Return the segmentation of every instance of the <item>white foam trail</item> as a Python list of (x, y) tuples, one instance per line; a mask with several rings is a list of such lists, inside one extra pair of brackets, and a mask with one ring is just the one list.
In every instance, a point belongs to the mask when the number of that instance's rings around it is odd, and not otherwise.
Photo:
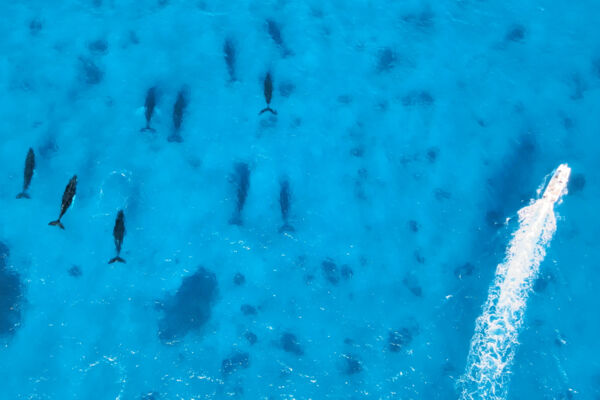
[(514, 234), (508, 247), (504, 262), (497, 266), (496, 274), (481, 316), (477, 318), (474, 336), (471, 341), (465, 374), (460, 378), (461, 399), (466, 400), (480, 399), (499, 400), (506, 397), (511, 365), (518, 345), (518, 332), (522, 325), (527, 300), (541, 263), (545, 256), (545, 250), (556, 230), (556, 221), (554, 213), (554, 206), (566, 192), (566, 188), (571, 169), (565, 164), (561, 164), (555, 171), (542, 197), (518, 212), (520, 227)]

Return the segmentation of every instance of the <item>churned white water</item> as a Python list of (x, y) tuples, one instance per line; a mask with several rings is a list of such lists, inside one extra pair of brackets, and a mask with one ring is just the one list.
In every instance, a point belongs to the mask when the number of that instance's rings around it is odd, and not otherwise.
[(570, 170), (566, 164), (562, 164), (555, 172), (542, 197), (518, 211), (519, 228), (514, 234), (507, 249), (505, 261), (498, 265), (495, 277), (481, 315), (476, 322), (475, 332), (470, 345), (466, 371), (460, 382), (462, 386), (461, 399), (485, 399), (492, 400), (505, 398), (510, 377), (510, 369), (518, 344), (518, 333), (523, 323), (527, 300), (549, 244), (556, 229), (556, 220), (553, 207), (565, 193)]

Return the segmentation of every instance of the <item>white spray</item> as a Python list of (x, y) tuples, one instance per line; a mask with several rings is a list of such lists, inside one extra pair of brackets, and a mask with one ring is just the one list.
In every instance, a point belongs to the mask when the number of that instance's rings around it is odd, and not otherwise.
[(554, 206), (566, 192), (566, 188), (571, 170), (566, 164), (561, 164), (554, 173), (542, 197), (518, 212), (520, 226), (509, 244), (504, 262), (497, 266), (496, 274), (481, 316), (477, 319), (474, 336), (471, 341), (466, 370), (459, 382), (461, 389), (461, 399), (466, 400), (479, 399), (500, 400), (506, 397), (511, 365), (518, 345), (518, 332), (522, 325), (527, 300), (541, 263), (545, 256), (545, 251), (556, 229), (556, 221), (554, 213)]

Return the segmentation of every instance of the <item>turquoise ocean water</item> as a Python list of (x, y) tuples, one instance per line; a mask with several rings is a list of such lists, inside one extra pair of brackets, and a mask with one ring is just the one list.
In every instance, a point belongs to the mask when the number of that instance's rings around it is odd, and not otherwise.
[[(458, 399), (457, 381), (464, 371), (475, 322), (515, 225), (515, 216), (561, 162), (573, 168), (568, 194), (558, 209), (557, 229), (530, 298), (511, 375), (507, 399), (600, 399), (598, 264), (600, 225), (597, 211), (600, 113), (600, 5), (594, 1), (365, 1), (65, 0), (0, 1), (0, 399)], [(119, 209), (124, 211), (125, 234), (120, 255), (127, 263), (107, 263), (116, 253), (113, 230)], [(47, 225), (59, 216), (65, 187), (77, 175), (76, 196), (60, 220), (66, 229)], [(24, 163), (30, 147), (36, 162), (26, 199), (14, 197), (23, 190)]]

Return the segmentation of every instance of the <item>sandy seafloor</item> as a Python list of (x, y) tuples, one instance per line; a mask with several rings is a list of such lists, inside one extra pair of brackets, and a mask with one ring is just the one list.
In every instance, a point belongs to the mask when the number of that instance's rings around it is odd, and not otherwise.
[[(234, 1), (33, 0), (0, 2), (0, 248), (0, 399), (456, 399), (456, 381), (464, 371), (473, 326), (514, 225), (515, 212), (533, 198), (547, 175), (562, 161), (574, 168), (570, 193), (557, 209), (560, 219), (529, 304), (508, 392), (509, 399), (600, 399), (599, 297), (598, 134), (600, 127), (600, 31), (598, 2), (522, 1)], [(240, 226), (228, 223), (236, 206), (236, 163), (248, 164), (249, 186)], [(63, 189), (73, 174), (79, 175), (76, 199), (63, 218), (64, 231), (47, 224), (58, 216)], [(127, 264), (106, 264), (115, 252), (112, 233), (117, 210), (124, 209), (127, 230), (121, 253)], [(169, 142), (175, 96), (185, 86), (188, 100), (180, 133), (183, 143)], [(37, 155), (30, 200), (14, 198), (22, 188), (24, 158), (30, 146)], [(280, 180), (289, 180), (291, 233), (281, 235)], [(142, 132), (146, 91), (157, 87), (157, 110), (151, 122), (156, 132)], [(257, 114), (265, 105), (263, 79), (270, 70), (274, 87), (271, 105), (279, 114)], [(223, 53), (226, 39), (232, 43), (236, 60), (230, 72)], [(234, 283), (239, 272), (246, 281)]]

